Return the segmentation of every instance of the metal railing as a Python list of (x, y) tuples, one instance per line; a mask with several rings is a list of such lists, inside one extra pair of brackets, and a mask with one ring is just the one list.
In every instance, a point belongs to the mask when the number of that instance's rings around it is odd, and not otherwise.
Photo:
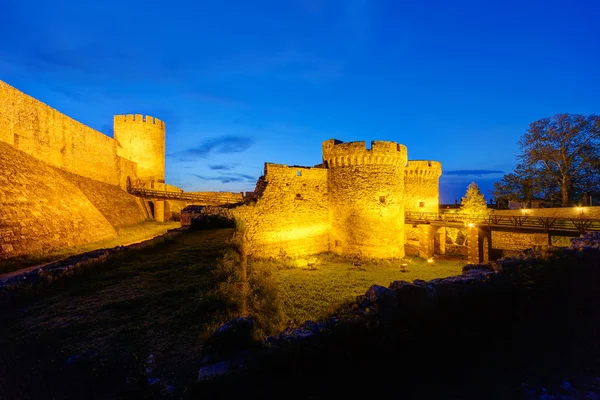
[(521, 216), (501, 215), (442, 213), (432, 213), (407, 211), (405, 214), (405, 222), (410, 223), (463, 223), (466, 227), (470, 224), (479, 226), (483, 225), (494, 227), (531, 228), (550, 231), (555, 230), (584, 232), (589, 231), (600, 231), (600, 219), (595, 219), (579, 217), (571, 218), (545, 217), (537, 217), (525, 215)]

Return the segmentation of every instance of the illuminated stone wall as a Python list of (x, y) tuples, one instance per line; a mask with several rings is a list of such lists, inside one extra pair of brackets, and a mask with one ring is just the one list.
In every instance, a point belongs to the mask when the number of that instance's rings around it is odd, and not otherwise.
[(142, 179), (155, 180), (164, 182), (165, 170), (165, 125), (163, 121), (153, 117), (136, 114), (137, 115), (118, 115), (114, 116), (114, 138), (117, 143), (116, 151), (119, 156), (137, 163), (137, 176)]
[(333, 139), (322, 143), (323, 163), (315, 168), (270, 164), (266, 164), (264, 177), (258, 179), (256, 192), (257, 202), (233, 208), (231, 212), (245, 232), (245, 242), (250, 255), (257, 257), (277, 257), (284, 254), (295, 257), (330, 251), (345, 256), (363, 258), (402, 258), (405, 254), (405, 230), (404, 219), (407, 164), (411, 167), (410, 180), (417, 187), (410, 187), (411, 200), (427, 201), (426, 211), (437, 211), (438, 193), (438, 182), (441, 171), (441, 163), (425, 161), (407, 162), (407, 147), (394, 142), (374, 141), (368, 150), (365, 142), (354, 142), (346, 143)]
[(138, 224), (146, 220), (147, 216), (142, 205), (143, 200), (127, 193), (119, 188), (113, 185), (103, 183), (71, 173), (56, 169), (67, 180), (74, 184), (101, 213), (115, 229), (116, 228)]
[(405, 146), (392, 142), (373, 141), (371, 149), (367, 149), (365, 142), (341, 143), (335, 140), (330, 140), (323, 143), (323, 159), (328, 168), (328, 185), (331, 228), (330, 235), (331, 251), (337, 254), (367, 258), (392, 258), (404, 256), (404, 173), (407, 162), (407, 150)]
[(113, 139), (65, 115), (37, 100), (0, 81), (0, 140), (46, 163), (89, 178), (119, 186), (120, 180), (120, 163), (116, 151), (116, 144)]
[(426, 161), (420, 160), (416, 161), (410, 160), (405, 171), (404, 181), (405, 193), (405, 211), (411, 211), (428, 212), (437, 213), (439, 208), (439, 179), (442, 172), (441, 163), (434, 161)]
[(8, 144), (0, 141), (0, 260), (17, 256), (42, 254), (63, 248), (111, 238), (116, 235), (115, 229), (79, 188), (56, 169), (23, 152), (18, 151)]
[(265, 163), (264, 189), (260, 198), (254, 203), (243, 205), (232, 210), (235, 217), (242, 224), (246, 237), (248, 253), (256, 257), (277, 257), (284, 254), (293, 257), (329, 251), (329, 209), (327, 185), (327, 170), (322, 168), (295, 167)]

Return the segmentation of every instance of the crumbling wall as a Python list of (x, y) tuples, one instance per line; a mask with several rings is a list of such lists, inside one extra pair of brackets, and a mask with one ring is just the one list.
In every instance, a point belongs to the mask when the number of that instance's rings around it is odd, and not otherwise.
[(231, 210), (245, 235), (248, 254), (255, 257), (275, 257), (286, 255), (294, 257), (329, 251), (329, 217), (327, 179), (327, 170), (322, 168), (292, 167), (285, 165), (265, 164), (264, 189), (261, 196), (255, 203), (250, 203)]
[(0, 259), (6, 259), (11, 257), (42, 254), (69, 247), (111, 238), (116, 235), (115, 229), (96, 207), (92, 204), (78, 186), (54, 168), (23, 152), (18, 151), (7, 143), (0, 142)]

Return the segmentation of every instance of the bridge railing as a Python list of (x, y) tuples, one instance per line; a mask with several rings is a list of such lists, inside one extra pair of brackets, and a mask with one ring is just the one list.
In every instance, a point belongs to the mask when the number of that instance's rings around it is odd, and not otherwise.
[(165, 200), (184, 200), (200, 202), (210, 205), (229, 204), (239, 203), (244, 200), (242, 195), (239, 199), (235, 198), (224, 198), (208, 193), (192, 193), (169, 191), (150, 189), (133, 186), (128, 186), (128, 193), (141, 197)]
[(419, 222), (423, 223), (432, 222), (442, 222), (463, 223), (466, 227), (470, 224), (502, 227), (525, 228), (533, 228), (547, 230), (559, 230), (585, 232), (586, 231), (596, 231), (600, 230), (600, 219), (585, 218), (581, 217), (573, 218), (541, 217), (536, 217), (525, 215), (517, 215), (513, 216), (509, 215), (479, 214), (436, 213), (435, 213), (407, 211), (405, 217), (405, 222)]

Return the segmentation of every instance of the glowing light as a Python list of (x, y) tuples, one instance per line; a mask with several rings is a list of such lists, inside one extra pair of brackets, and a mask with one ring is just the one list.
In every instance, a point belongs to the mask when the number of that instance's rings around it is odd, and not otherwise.
[(432, 257), (428, 259), (427, 260), (428, 263), (433, 263), (434, 262), (434, 258)]
[(469, 223), (466, 225), (470, 228), (473, 228), (475, 226), (474, 223)]
[(584, 210), (584, 208), (582, 207), (577, 207), (575, 208), (578, 214), (583, 214)]
[(528, 209), (523, 208), (522, 210), (521, 208), (521, 212), (524, 214), (529, 214), (530, 212), (530, 210)]

